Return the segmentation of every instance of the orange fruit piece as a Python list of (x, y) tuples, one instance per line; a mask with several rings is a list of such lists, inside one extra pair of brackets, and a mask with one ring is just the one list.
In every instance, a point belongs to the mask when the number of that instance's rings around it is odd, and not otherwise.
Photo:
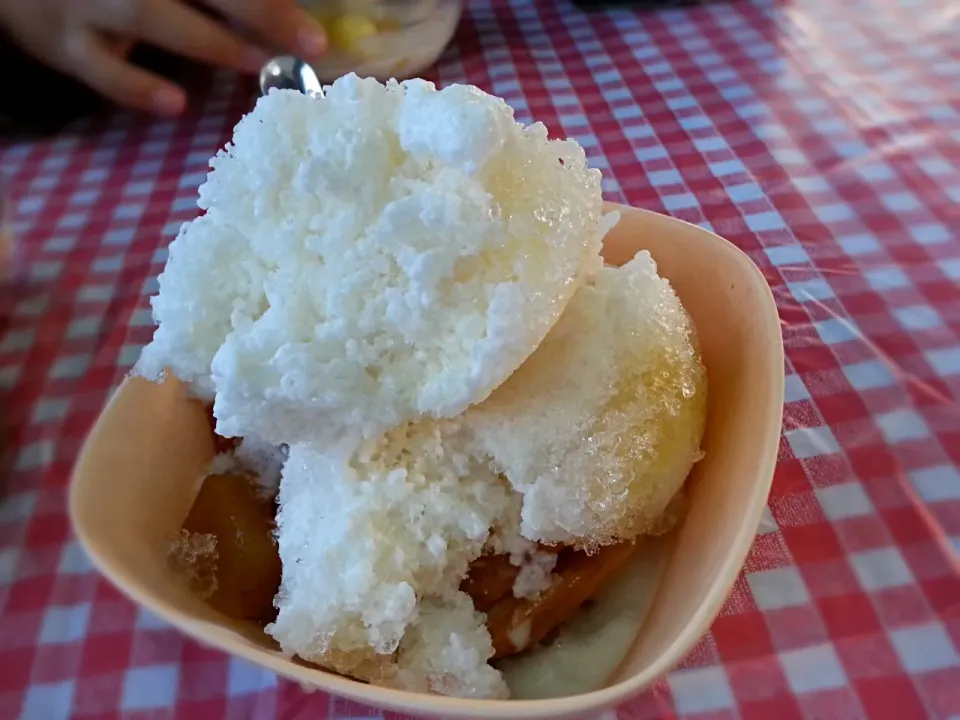
[(274, 538), (274, 502), (264, 496), (252, 478), (235, 475), (211, 475), (204, 479), (200, 490), (182, 527), (188, 533), (196, 535), (211, 535), (215, 537), (215, 588), (208, 601), (214, 608), (234, 619), (270, 621), (275, 613), (273, 599), (280, 585), (281, 564)]

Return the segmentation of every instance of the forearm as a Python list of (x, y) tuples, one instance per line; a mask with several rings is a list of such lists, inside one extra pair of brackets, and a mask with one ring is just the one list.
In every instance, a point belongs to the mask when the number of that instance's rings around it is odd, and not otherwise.
[(0, 67), (4, 68), (3, 88), (0, 94), (0, 127), (4, 132), (33, 133), (49, 133), (88, 113), (96, 107), (97, 99), (93, 93), (79, 83), (49, 68), (20, 50), (6, 35), (0, 37)]
[[(109, 102), (82, 83), (55, 70), (29, 55), (15, 44), (6, 33), (0, 32), (0, 68), (4, 69), (2, 87), (0, 91), (0, 134), (51, 134), (81, 118), (89, 116), (109, 106)], [(130, 58), (131, 62), (165, 77), (184, 80), (184, 62), (167, 54), (145, 46), (133, 48)], [(0, 0), (4, 4), (11, 0)]]

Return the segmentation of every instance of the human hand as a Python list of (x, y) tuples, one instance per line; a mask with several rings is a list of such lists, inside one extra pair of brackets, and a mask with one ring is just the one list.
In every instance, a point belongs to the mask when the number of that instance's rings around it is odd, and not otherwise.
[[(148, 43), (180, 55), (218, 66), (256, 73), (268, 57), (261, 47), (247, 43), (221, 22), (181, 0), (0, 0), (0, 26), (21, 49), (56, 69), (80, 80), (101, 94), (122, 105), (164, 115), (178, 115), (185, 107), (186, 95), (180, 87), (126, 61), (134, 42)], [(326, 39), (319, 24), (291, 0), (204, 0), (204, 4), (248, 29), (262, 41), (311, 60), (326, 49)]]

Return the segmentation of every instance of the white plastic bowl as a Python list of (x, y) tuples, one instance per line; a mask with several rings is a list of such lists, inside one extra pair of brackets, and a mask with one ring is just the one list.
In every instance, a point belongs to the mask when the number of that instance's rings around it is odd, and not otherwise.
[(206, 409), (189, 399), (176, 379), (158, 385), (138, 378), (127, 379), (105, 409), (83, 447), (71, 481), (70, 512), (76, 535), (98, 569), (124, 593), (194, 639), (307, 685), (364, 703), (420, 716), (482, 720), (539, 720), (580, 717), (623, 701), (644, 689), (680, 662), (709, 627), (732, 586), (751, 546), (771, 485), (779, 445), (784, 379), (783, 352), (778, 315), (770, 289), (756, 266), (734, 246), (710, 232), (672, 218), (621, 206), (621, 221), (605, 239), (603, 256), (609, 264), (622, 265), (643, 249), (649, 250), (697, 325), (709, 387), (704, 453), (689, 479), (690, 510), (683, 524), (676, 530), (652, 604), (630, 652), (606, 686), (594, 692), (546, 700), (471, 700), (401, 691), (361, 683), (285, 657), (260, 627), (228, 620), (190, 592), (167, 563), (167, 552), (192, 504), (200, 476), (215, 452)]

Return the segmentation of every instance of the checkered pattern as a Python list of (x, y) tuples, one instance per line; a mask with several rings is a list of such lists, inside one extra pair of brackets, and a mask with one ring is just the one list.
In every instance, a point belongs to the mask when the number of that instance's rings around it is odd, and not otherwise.
[[(621, 9), (586, 15), (553, 0), (475, 1), (434, 76), (443, 83), (465, 80), (507, 98), (522, 120), (541, 119), (553, 133), (577, 138), (604, 175), (608, 198), (667, 213), (715, 230), (749, 253), (771, 284), (779, 307), (787, 354), (785, 423), (772, 497), (742, 575), (714, 627), (675, 673), (602, 720), (661, 718), (947, 718), (960, 716), (960, 327), (960, 55), (956, 7), (948, 0), (756, 0), (652, 13)], [(86, 430), (150, 333), (147, 299), (178, 223), (194, 215), (196, 189), (208, 161), (252, 99), (252, 85), (218, 74), (195, 113), (173, 122), (148, 122), (120, 113), (49, 141), (6, 147), (0, 157), (16, 198), (10, 225), (19, 239), (23, 281), (0, 299), (0, 409), (10, 427), (12, 466), (0, 502), (0, 717), (52, 720), (63, 718), (380, 718), (380, 714), (297, 687), (186, 640), (128, 603), (95, 574), (70, 534), (65, 513), (66, 478)]]

